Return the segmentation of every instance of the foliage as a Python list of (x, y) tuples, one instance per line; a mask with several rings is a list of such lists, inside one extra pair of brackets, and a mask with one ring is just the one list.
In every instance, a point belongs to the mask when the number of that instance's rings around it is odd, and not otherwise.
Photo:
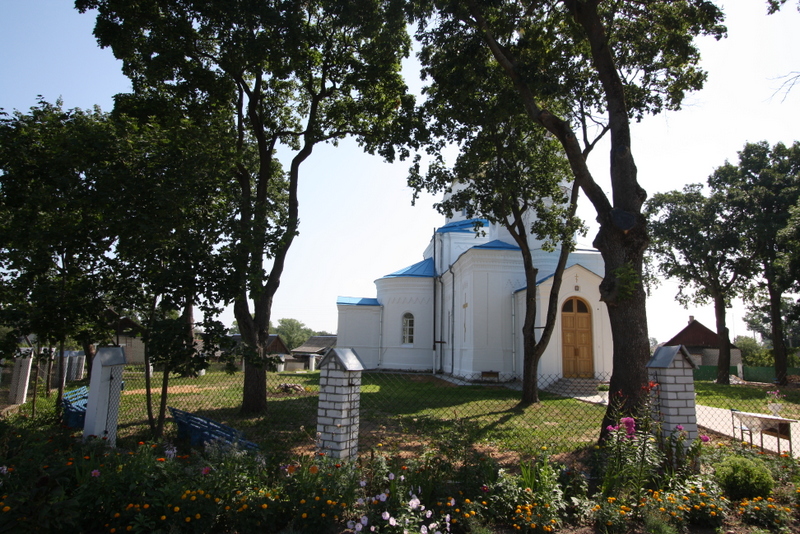
[(28, 113), (0, 114), (0, 278), (0, 321), (13, 328), (18, 336), (35, 333), (40, 340), (48, 339), (63, 343), (70, 337), (80, 338), (89, 331), (97, 336), (106, 328), (102, 315), (108, 301), (108, 271), (105, 263), (111, 251), (113, 236), (108, 226), (107, 213), (108, 199), (113, 197), (108, 178), (118, 171), (118, 140), (108, 116), (99, 110), (63, 109), (60, 101), (53, 104), (40, 100)]
[(783, 530), (790, 524), (792, 517), (792, 508), (778, 503), (771, 497), (764, 498), (759, 496), (751, 499), (743, 499), (738, 505), (738, 512), (745, 523), (753, 525), (762, 526), (772, 529)]
[[(451, 35), (451, 39), (469, 48), (470, 61), (464, 61), (457, 55), (444, 55), (434, 44), (436, 38), (423, 33), (422, 77), (433, 82), (424, 89), (428, 97), (419, 110), (420, 122), (412, 144), (417, 148), (424, 148), (430, 160), (423, 170), (422, 154), (417, 153), (407, 181), (417, 196), (422, 189), (432, 193), (445, 191), (444, 199), (435, 207), (449, 218), (461, 211), (468, 219), (484, 219), (505, 229), (520, 249), (527, 287), (536, 286), (541, 261), (536, 251), (559, 251), (559, 262), (552, 272), (553, 280), (547, 317), (538, 321), (535, 295), (527, 295), (523, 323), (523, 403), (538, 402), (537, 364), (552, 335), (558, 308), (557, 297), (568, 254), (574, 247), (574, 234), (582, 228), (576, 217), (577, 186), (569, 187), (571, 176), (561, 145), (532, 123), (516, 102), (513, 85), (500, 71), (485, 46), (472, 36)], [(444, 156), (447, 146), (459, 146), (459, 152), (454, 162), (447, 162)], [(545, 324), (543, 329), (534, 334), (534, 324)]]
[(702, 451), (703, 443), (707, 443), (711, 439), (706, 435), (701, 435), (696, 439), (687, 444), (688, 434), (682, 425), (677, 425), (673, 431), (666, 438), (662, 435), (661, 449), (664, 454), (664, 468), (668, 477), (673, 478), (680, 476), (685, 477), (697, 472), (699, 469), (699, 465), (698, 461)]
[[(66, 429), (53, 427), (48, 419), (13, 416), (0, 421), (0, 481), (3, 491), (0, 513), (0, 529), (30, 532), (249, 532), (415, 532), (490, 532), (509, 528), (530, 532), (551, 532), (572, 519), (560, 498), (567, 492), (566, 479), (556, 476), (559, 467), (548, 459), (545, 451), (531, 462), (523, 462), (526, 474), (514, 475), (476, 457), (468, 461), (482, 466), (449, 464), (438, 445), (419, 457), (398, 456), (379, 447), (364, 453), (358, 461), (343, 461), (320, 454), (279, 461), (216, 441), (201, 450), (183, 451), (168, 443), (138, 442), (130, 449), (109, 449), (101, 439), (85, 442)], [(705, 475), (677, 476), (663, 486), (651, 479), (652, 488), (635, 500), (597, 495), (591, 517), (601, 532), (624, 532), (627, 528), (655, 521), (681, 529), (690, 524), (718, 528), (728, 512), (728, 504), (717, 485)], [(787, 508), (799, 496), (748, 499), (737, 507), (744, 521), (771, 527), (792, 525)], [(712, 450), (718, 456), (732, 453), (721, 446)], [(653, 532), (671, 532), (662, 528)]]
[(754, 338), (747, 336), (736, 336), (733, 341), (735, 346), (740, 349), (742, 357), (742, 362), (744, 365), (760, 367), (759, 366), (769, 367), (774, 365), (774, 360), (766, 347)]
[(310, 337), (317, 334), (311, 329), (307, 327), (299, 320), (287, 318), (278, 319), (278, 325), (274, 330), (281, 338), (290, 350), (297, 348), (307, 341)]
[(789, 146), (779, 143), (770, 147), (766, 141), (756, 143), (747, 143), (739, 153), (738, 165), (728, 163), (716, 169), (709, 179), (709, 184), (713, 192), (720, 195), (725, 205), (730, 207), (730, 223), (742, 234), (744, 246), (753, 255), (753, 260), (758, 266), (760, 277), (755, 280), (757, 286), (768, 296), (771, 329), (775, 361), (776, 379), (781, 386), (786, 384), (787, 357), (783, 334), (782, 297), (795, 283), (795, 260), (800, 257), (793, 252), (795, 238), (790, 227), (790, 209), (800, 201), (800, 143), (796, 142)]
[[(223, 301), (232, 303), (243, 341), (254, 356), (245, 367), (242, 410), (247, 413), (262, 413), (266, 410), (265, 355), (272, 301), (279, 286), (287, 254), (299, 227), (297, 191), (301, 164), (310, 156), (316, 144), (353, 136), (370, 151), (376, 150), (376, 139), (385, 139), (403, 104), (412, 104), (399, 72), (401, 59), (410, 51), (403, 3), (389, 1), (363, 2), (344, 8), (340, 2), (325, 0), (296, 3), (275, 2), (147, 0), (133, 4), (123, 0), (77, 0), (79, 11), (98, 9), (95, 33), (101, 46), (113, 48), (137, 94), (151, 92), (208, 110), (221, 107), (231, 114), (230, 144), (237, 151), (228, 161), (231, 172), (227, 179), (234, 194), (235, 216), (228, 220), (226, 237), (221, 252), (230, 268), (224, 281)], [(387, 157), (393, 157), (393, 151), (382, 152)]]
[[(758, 334), (762, 342), (769, 348), (772, 344), (771, 312), (769, 300), (762, 292), (755, 294), (749, 303), (743, 319), (748, 330)], [(784, 328), (784, 342), (787, 348), (794, 347), (800, 347), (800, 319), (797, 305), (794, 299), (789, 297), (782, 297), (781, 302), (781, 316)]]
[[(606, 3), (597, 1), (551, 0), (530, 5), (512, 2), (434, 3), (435, 13), (419, 25), (418, 35), (423, 45), (421, 56), (423, 67), (440, 66), (444, 73), (451, 73), (454, 88), (461, 77), (466, 87), (472, 86), (471, 73), (462, 69), (489, 50), (496, 63), (495, 72), (502, 72), (518, 97), (517, 104), (535, 127), (543, 127), (562, 145), (576, 181), (595, 208), (600, 229), (593, 245), (603, 253), (606, 275), (600, 286), (601, 299), (607, 303), (614, 339), (614, 373), (611, 389), (624, 391), (627, 412), (633, 412), (642, 394), (640, 388), (647, 379), (644, 367), (649, 352), (647, 332), (644, 288), (638, 283), (632, 296), (622, 304), (616, 270), (629, 262), (637, 278), (641, 280), (643, 253), (649, 240), (641, 208), (647, 195), (639, 184), (630, 142), (630, 122), (650, 113), (679, 108), (686, 92), (701, 88), (706, 76), (697, 66), (700, 57), (693, 39), (699, 35), (724, 36), (721, 11), (712, 2), (696, 0)], [(597, 140), (610, 132), (610, 196), (591, 173), (586, 160)], [(602, 428), (612, 423), (615, 414), (608, 410)], [(504, 97), (495, 92), (485, 94), (487, 99)], [(462, 103), (456, 99), (448, 105), (456, 108)]]
[(714, 465), (715, 478), (727, 496), (734, 500), (770, 495), (775, 483), (769, 471), (762, 462), (738, 456), (730, 456)]
[(520, 463), (521, 473), (520, 481), (524, 489), (526, 500), (517, 504), (512, 519), (517, 530), (528, 532), (551, 532), (556, 530), (560, 527), (562, 520), (562, 512), (567, 508), (555, 469), (545, 452), (529, 463)]
[[(603, 477), (599, 492), (606, 498), (614, 498), (624, 502), (637, 502), (657, 473), (663, 461), (663, 454), (656, 439), (647, 429), (637, 428), (637, 423), (632, 417), (622, 417), (618, 425), (608, 428), (609, 434), (603, 443), (602, 458)], [(605, 504), (614, 504), (614, 500)]]
[(658, 263), (658, 269), (665, 277), (677, 279), (680, 283), (677, 298), (685, 307), (690, 302), (701, 304), (711, 301), (714, 305), (716, 320), (716, 330), (719, 338), (718, 383), (729, 383), (730, 342), (726, 321), (726, 309), (732, 299), (745, 293), (755, 270), (755, 265), (751, 254), (745, 246), (744, 238), (736, 225), (731, 223), (730, 207), (725, 204), (725, 196), (718, 193), (709, 197), (704, 195), (701, 184), (689, 184), (682, 190), (656, 194), (646, 205), (652, 239), (650, 250)]

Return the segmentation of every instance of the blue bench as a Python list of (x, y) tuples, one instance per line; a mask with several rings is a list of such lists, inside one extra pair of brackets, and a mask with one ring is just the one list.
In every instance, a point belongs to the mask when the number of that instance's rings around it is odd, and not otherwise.
[(221, 441), (247, 449), (258, 450), (258, 445), (245, 439), (243, 433), (206, 417), (188, 412), (172, 407), (168, 407), (173, 419), (177, 425), (178, 439), (188, 441), (190, 445), (196, 447), (212, 441)]
[(64, 425), (70, 428), (84, 428), (88, 398), (88, 386), (83, 386), (79, 388), (65, 393), (62, 395), (63, 418)]

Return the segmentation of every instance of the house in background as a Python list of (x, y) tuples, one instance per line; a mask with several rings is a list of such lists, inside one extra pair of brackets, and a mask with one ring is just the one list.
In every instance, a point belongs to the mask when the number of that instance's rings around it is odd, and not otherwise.
[[(291, 352), (278, 334), (269, 334), (267, 342), (267, 353), (271, 355), (276, 355), (281, 357), (282, 361), (287, 360), (291, 353)], [(230, 336), (237, 344), (242, 343), (242, 338), (241, 334), (234, 334)], [(245, 362), (239, 362), (243, 365)], [(279, 371), (281, 368), (279, 365)]]
[[(479, 219), (468, 219), (462, 214), (455, 214), (434, 232), (419, 262), (376, 280), (377, 297), (338, 297), (338, 347), (353, 347), (367, 368), (433, 372), (468, 378), (493, 375), (505, 380), (521, 378), (523, 366), (522, 326), (525, 316), (526, 291), (535, 291), (537, 304), (536, 331), (538, 337), (544, 325), (550, 289), (560, 249), (550, 252), (532, 235), (528, 236), (539, 278), (535, 288), (526, 288), (522, 255), (514, 240), (504, 227)], [(559, 311), (554, 332), (539, 364), (540, 376), (603, 378), (610, 375), (612, 368), (612, 336), (605, 303), (600, 301), (599, 287), (604, 271), (603, 260), (597, 250), (577, 250), (570, 254), (558, 298)], [(536, 215), (528, 212), (526, 216), (528, 228)]]
[[(311, 336), (303, 345), (291, 350), (293, 360), (302, 364), (301, 368), (313, 370), (317, 368), (317, 364), (331, 348), (337, 347), (337, 335), (328, 335), (326, 336)], [(289, 366), (289, 360), (287, 360), (287, 370), (292, 370)]]
[[(690, 316), (688, 325), (663, 345), (667, 346), (682, 345), (687, 349), (694, 364), (698, 366), (716, 366), (718, 362), (720, 345), (717, 333), (708, 328), (694, 318), (694, 316)], [(730, 365), (734, 366), (742, 363), (740, 349), (731, 344), (731, 351)]]

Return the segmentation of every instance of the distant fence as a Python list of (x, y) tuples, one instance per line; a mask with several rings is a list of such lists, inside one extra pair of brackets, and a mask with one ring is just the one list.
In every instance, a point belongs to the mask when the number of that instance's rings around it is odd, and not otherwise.
[[(606, 376), (588, 380), (543, 376), (539, 378), (540, 403), (520, 407), (521, 383), (508, 376), (486, 373), (457, 378), (427, 373), (372, 371), (362, 373), (359, 444), (362, 455), (375, 448), (396, 450), (408, 454), (420, 454), (432, 440), (450, 449), (452, 454), (461, 454), (470, 444), (489, 455), (508, 458), (535, 455), (544, 445), (553, 453), (569, 452), (596, 443), (609, 395)], [(243, 373), (227, 374), (221, 365), (213, 364), (203, 376), (190, 377), (170, 376), (167, 405), (211, 418), (242, 431), (247, 439), (256, 442), (267, 454), (284, 455), (306, 454), (314, 451), (317, 443), (316, 424), (320, 376), (318, 371), (268, 373), (268, 408), (266, 413), (254, 417), (240, 415)], [(695, 381), (697, 404), (721, 408), (715, 415), (719, 421), (707, 427), (730, 433), (730, 409), (767, 413), (766, 390), (774, 388), (770, 383), (721, 386), (709, 381)], [(144, 367), (131, 365), (124, 370), (125, 386), (120, 407), (118, 445), (124, 447), (150, 439), (147, 409)], [(800, 419), (800, 388), (781, 388), (787, 395), (783, 415)], [(151, 389), (153, 411), (159, 407), (162, 373), (156, 371), (152, 376)], [(43, 409), (54, 404), (55, 391), (46, 399), (40, 373), (38, 403)], [(176, 428), (167, 414), (164, 439), (176, 440)], [(88, 379), (68, 383), (68, 389), (88, 384)], [(24, 410), (29, 412), (32, 395), (30, 391)], [(0, 391), (9, 378), (6, 371), (0, 384)]]
[[(749, 382), (774, 383), (775, 379), (775, 372), (774, 367), (760, 367), (742, 366), (743, 375), (741, 377), (737, 366), (730, 366), (729, 370), (729, 374), (738, 376), (744, 380)], [(694, 372), (694, 379), (700, 381), (707, 380), (712, 381), (716, 380), (717, 374), (717, 366), (699, 366)], [(788, 375), (796, 375), (800, 376), (800, 368), (790, 368), (786, 371)]]

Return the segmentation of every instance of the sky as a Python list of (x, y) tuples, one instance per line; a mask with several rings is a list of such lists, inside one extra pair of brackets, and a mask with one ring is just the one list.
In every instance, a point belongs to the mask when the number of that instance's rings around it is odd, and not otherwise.
[[(300, 233), (293, 243), (272, 311), (274, 325), (280, 318), (296, 318), (314, 330), (337, 331), (336, 300), (338, 296), (375, 297), (374, 280), (419, 261), (435, 229), (445, 221), (432, 207), (437, 198), (424, 194), (412, 207), (412, 193), (406, 184), (408, 163), (389, 164), (362, 152), (356, 144), (347, 140), (337, 146), (318, 146), (300, 170)], [(737, 163), (737, 152), (748, 142), (791, 143), (800, 138), (800, 85), (788, 93), (780, 91), (785, 76), (800, 69), (800, 14), (790, 1), (779, 14), (766, 16), (766, 1), (740, 0), (718, 3), (726, 13), (727, 39), (700, 38), (701, 67), (709, 73), (704, 90), (688, 95), (681, 110), (646, 118), (632, 127), (632, 149), (638, 169), (638, 179), (649, 195), (683, 188), (684, 184), (704, 182), (714, 169), (728, 161)], [(99, 49), (93, 36), (94, 14), (78, 14), (70, 0), (0, 0), (0, 108), (25, 112), (36, 103), (38, 94), (51, 102), (62, 98), (64, 107), (112, 109), (114, 94), (130, 91), (130, 84), (109, 49)], [(683, 307), (674, 300), (679, 287), (676, 281), (664, 280), (647, 301), (649, 335), (664, 343), (686, 325), (690, 315), (714, 330), (715, 323), (712, 305)], [(597, 181), (610, 193), (607, 145), (599, 145), (589, 157), (589, 165)], [(749, 334), (742, 320), (746, 310), (743, 303), (736, 301), (727, 318), (732, 336)], [(580, 213), (591, 226), (595, 217), (590, 203), (582, 197)], [(409, 85), (417, 91), (422, 83), (414, 78), (414, 59), (408, 60)], [(593, 227), (578, 245), (589, 249), (597, 228)], [(227, 325), (233, 324), (233, 314), (228, 308), (221, 318)]]

